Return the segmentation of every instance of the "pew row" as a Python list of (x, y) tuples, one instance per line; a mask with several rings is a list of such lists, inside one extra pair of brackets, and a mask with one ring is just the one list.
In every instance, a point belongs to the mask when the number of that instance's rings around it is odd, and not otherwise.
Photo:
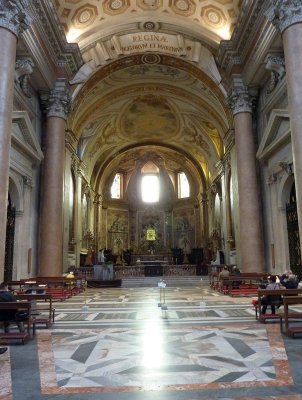
[(278, 313), (274, 314), (267, 314), (269, 313), (262, 315), (261, 312), (261, 306), (262, 308), (261, 301), (262, 297), (267, 296), (272, 296), (276, 298), (280, 296), (281, 296), (284, 301), (285, 296), (286, 297), (295, 296), (302, 296), (302, 289), (287, 289), (283, 288), (285, 289), (276, 289), (272, 290), (264, 289), (259, 289), (258, 292), (257, 300), (252, 303), (255, 309), (255, 313), (256, 319), (257, 319), (261, 322), (265, 322), (267, 320), (279, 320), (281, 324), (281, 322), (282, 314)]
[[(294, 326), (290, 325), (290, 322), (297, 322), (297, 320), (302, 320), (302, 311), (294, 311), (289, 309), (289, 306), (293, 306), (302, 305), (302, 296), (284, 296), (283, 299), (284, 312), (281, 315), (281, 331), (292, 338), (296, 338), (298, 335), (302, 338), (302, 323), (298, 326)], [(284, 329), (283, 326), (283, 320), (284, 322)]]
[[(14, 310), (19, 311), (21, 310), (26, 312), (28, 316), (23, 322), (25, 328), (25, 332), (20, 332), (18, 329), (17, 322), (13, 319), (2, 321), (0, 321), (3, 327), (3, 332), (0, 332), (0, 341), (1, 345), (6, 344), (18, 343), (20, 342), (24, 345), (31, 337), (32, 320), (31, 311), (31, 302), (0, 302), (0, 310)], [(3, 323), (8, 321), (12, 325), (18, 330), (9, 331), (8, 333), (4, 332), (4, 328)]]
[(55, 309), (53, 306), (53, 302), (52, 295), (46, 294), (20, 294), (15, 296), (17, 300), (22, 302), (27, 301), (31, 303), (31, 311), (33, 330), (33, 334), (34, 336), (37, 325), (45, 325), (47, 329), (54, 323), (55, 315)]
[(236, 296), (256, 296), (259, 288), (259, 285), (268, 280), (268, 274), (258, 273), (242, 273), (239, 275), (231, 275), (227, 277), (223, 277), (221, 280), (221, 291), (225, 294), (227, 294), (233, 297)]

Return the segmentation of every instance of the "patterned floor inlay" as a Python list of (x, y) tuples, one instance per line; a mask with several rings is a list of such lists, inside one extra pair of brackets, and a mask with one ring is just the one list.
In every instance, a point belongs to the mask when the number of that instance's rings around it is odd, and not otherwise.
[(193, 390), (205, 388), (230, 388), (276, 386), (293, 384), (283, 341), (278, 326), (262, 326), (258, 324), (242, 326), (168, 327), (164, 321), (160, 323), (156, 319), (147, 321), (143, 328), (114, 328), (67, 330), (38, 331), (38, 343), (42, 390), (43, 394), (94, 392), (117, 392), (159, 390)]
[(0, 399), (7, 400), (12, 400), (12, 386), (11, 375), (10, 354), (10, 350), (8, 347), (8, 349), (4, 354), (0, 355), (0, 382), (1, 380), (0, 389)]

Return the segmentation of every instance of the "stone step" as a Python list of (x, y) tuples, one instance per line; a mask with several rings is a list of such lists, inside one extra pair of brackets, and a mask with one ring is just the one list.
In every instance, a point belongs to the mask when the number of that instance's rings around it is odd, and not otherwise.
[(196, 286), (196, 285), (209, 288), (209, 281), (208, 276), (167, 276), (165, 277), (138, 277), (122, 278), (122, 287), (135, 287), (142, 286), (140, 287), (146, 286), (150, 287), (151, 286), (157, 287), (159, 282), (163, 279), (168, 286), (192, 286), (190, 285)]

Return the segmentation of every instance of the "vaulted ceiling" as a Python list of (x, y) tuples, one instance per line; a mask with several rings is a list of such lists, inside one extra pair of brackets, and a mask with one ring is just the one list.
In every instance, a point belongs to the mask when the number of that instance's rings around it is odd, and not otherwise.
[[(78, 43), (85, 63), (72, 82), (74, 90), (74, 105), (68, 124), (79, 142), (79, 154), (87, 166), (87, 173), (94, 182), (98, 183), (118, 169), (128, 171), (135, 167), (135, 163), (148, 153), (157, 154), (173, 171), (185, 168), (192, 173), (199, 174), (204, 181), (209, 181), (215, 166), (224, 155), (224, 139), (231, 126), (231, 117), (224, 100), (226, 92), (220, 83), (222, 79), (215, 63), (215, 54), (221, 40), (229, 39), (240, 12), (242, 0), (53, 0), (68, 41)], [(146, 52), (138, 45), (146, 40), (151, 42), (171, 39), (178, 44), (174, 55), (168, 50), (168, 54), (158, 46), (156, 51), (149, 48)], [(136, 41), (134, 48), (128, 45), (130, 34), (132, 42)]]

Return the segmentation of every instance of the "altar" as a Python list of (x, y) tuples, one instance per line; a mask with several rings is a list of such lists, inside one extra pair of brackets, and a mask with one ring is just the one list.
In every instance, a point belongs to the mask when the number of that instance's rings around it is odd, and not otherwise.
[(163, 276), (164, 272), (164, 266), (167, 265), (168, 265), (168, 261), (164, 260), (144, 260), (140, 262), (142, 263), (140, 264), (144, 266), (144, 274), (146, 277), (151, 276), (151, 277), (158, 276)]

